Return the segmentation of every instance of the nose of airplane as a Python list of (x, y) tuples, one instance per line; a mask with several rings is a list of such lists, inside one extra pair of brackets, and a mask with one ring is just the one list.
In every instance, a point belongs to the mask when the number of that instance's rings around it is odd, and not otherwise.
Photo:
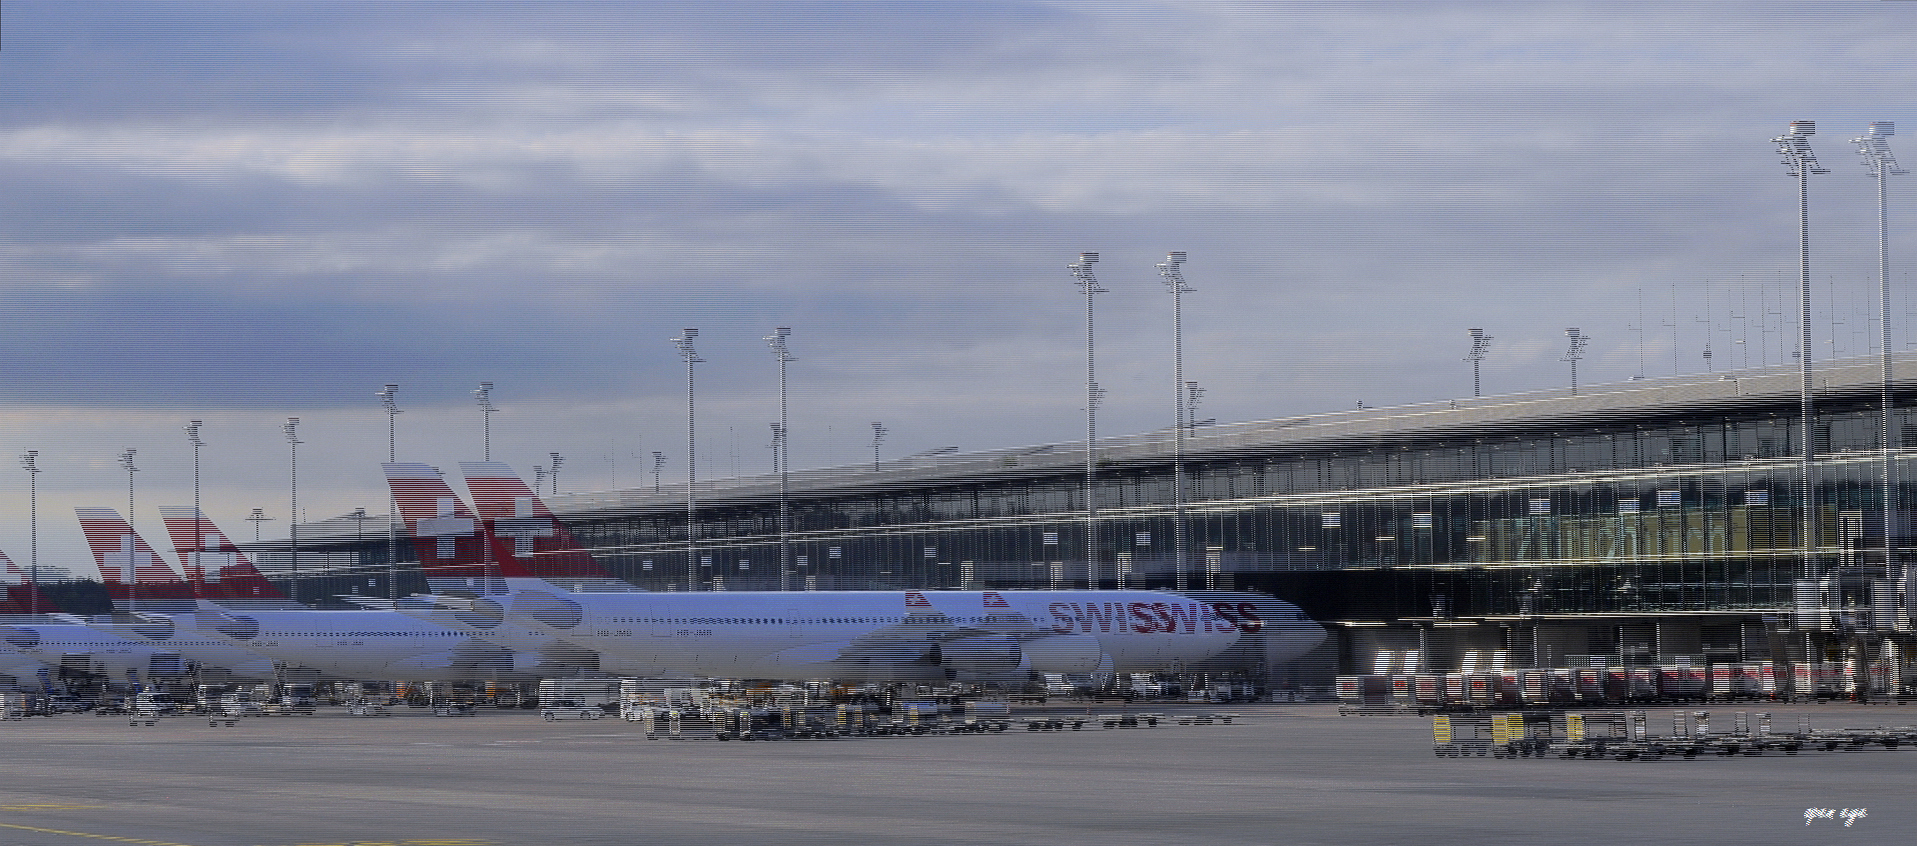
[(1267, 632), (1267, 660), (1275, 662), (1292, 660), (1314, 650), (1326, 640), (1328, 633), (1324, 627), (1300, 614), (1296, 619), (1269, 626)]

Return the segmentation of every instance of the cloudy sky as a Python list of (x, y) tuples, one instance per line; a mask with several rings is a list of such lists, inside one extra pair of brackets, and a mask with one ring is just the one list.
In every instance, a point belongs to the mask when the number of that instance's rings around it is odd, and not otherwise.
[[(384, 503), (385, 416), (373, 391), (399, 383), (398, 457), (449, 467), (482, 451), (476, 384), (496, 382), (492, 453), (525, 473), (559, 451), (565, 491), (650, 484), (650, 452), (666, 453), (665, 481), (685, 478), (685, 372), (670, 338), (699, 327), (700, 478), (767, 471), (778, 369), (762, 337), (790, 325), (792, 460), (799, 469), (870, 460), (870, 422), (884, 421), (888, 457), (948, 446), (979, 450), (1083, 437), (1084, 302), (1065, 266), (1081, 251), (1098, 251), (1101, 433), (1136, 433), (1172, 423), (1171, 302), (1153, 266), (1170, 250), (1187, 250), (1186, 374), (1206, 387), (1201, 416), (1229, 421), (1469, 396), (1468, 327), (1497, 337), (1483, 370), (1487, 394), (1565, 385), (1565, 327), (1595, 338), (1579, 378), (1588, 383), (1706, 370), (1780, 363), (1794, 334), (1795, 188), (1768, 142), (1796, 118), (1819, 121), (1812, 203), (1819, 357), (1870, 354), (1875, 332), (1875, 191), (1847, 141), (1875, 119), (1917, 125), (1910, 51), (1917, 5), (1905, 3), (1723, 4), (1168, 3), (9, 3), (0, 13), (0, 450), (39, 450), (40, 560), (92, 571), (71, 508), (126, 503), (119, 452), (135, 448), (138, 523), (158, 536), (157, 505), (192, 502), (192, 453), (181, 426), (203, 418), (202, 493), (210, 517), (249, 538), (240, 518), (260, 506), (285, 535), (290, 455), (279, 425), (300, 417), (300, 509), (313, 520)], [(0, 487), (0, 550), (28, 558), (27, 473)], [(1907, 182), (1893, 183), (1893, 261), (1917, 254)], [(1895, 344), (1917, 343), (1917, 298), (1893, 305)]]

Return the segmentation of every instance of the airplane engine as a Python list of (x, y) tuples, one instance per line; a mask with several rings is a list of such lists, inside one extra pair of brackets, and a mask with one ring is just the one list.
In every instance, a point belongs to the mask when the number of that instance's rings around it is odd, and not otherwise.
[(176, 625), (172, 619), (167, 617), (151, 617), (132, 624), (128, 628), (135, 634), (149, 640), (169, 640), (177, 634)]
[(194, 625), (201, 630), (210, 630), (228, 638), (245, 641), (257, 638), (260, 632), (260, 625), (258, 619), (241, 615), (230, 615), (215, 611), (195, 612)]
[(551, 594), (535, 592), (527, 592), (513, 596), (512, 611), (514, 615), (527, 617), (553, 629), (568, 630), (578, 627), (583, 619), (583, 608), (578, 602)]
[(474, 599), (469, 610), (461, 610), (453, 612), (453, 617), (463, 624), (482, 629), (494, 629), (504, 621), (505, 608), (494, 600), (483, 598)]
[(1089, 673), (1109, 670), (1112, 665), (1111, 658), (1104, 653), (1097, 637), (1085, 634), (1064, 634), (1028, 641), (1023, 646), (1023, 651), (1032, 671), (1044, 673)]
[(514, 651), (513, 656), (513, 668), (518, 674), (538, 676), (574, 675), (581, 673), (601, 672), (599, 655), (595, 652), (565, 643), (552, 643), (536, 651)]
[(397, 672), (417, 674), (418, 678), (435, 678), (458, 665), (466, 663), (458, 660), (450, 650), (422, 655), (395, 662), (392, 666)]
[(960, 673), (984, 676), (997, 676), (1018, 671), (1022, 667), (1024, 657), (1017, 641), (1006, 635), (983, 635), (947, 641), (935, 646), (937, 664)]

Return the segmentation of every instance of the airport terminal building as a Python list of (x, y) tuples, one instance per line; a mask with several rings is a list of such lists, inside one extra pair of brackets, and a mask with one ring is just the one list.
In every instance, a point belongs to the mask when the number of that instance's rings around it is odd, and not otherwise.
[[(685, 486), (559, 496), (549, 504), (611, 571), (648, 590), (683, 590), (1027, 588), (1098, 586), (1260, 591), (1294, 603), (1335, 632), (1315, 662), (1303, 661), (1280, 682), (1327, 685), (1333, 672), (1369, 672), (1378, 653), (1417, 651), (1421, 672), (1454, 672), (1467, 652), (1499, 652), (1515, 667), (1834, 661), (1860, 654), (1901, 666), (1917, 600), (1908, 567), (1917, 403), (1917, 357), (1899, 361), (1893, 403), (1894, 525), (1886, 561), (1882, 513), (1885, 453), (1880, 432), (1881, 365), (1874, 361), (1838, 362), (1815, 370), (1810, 550), (1806, 550), (1799, 374), (1793, 369), (1636, 381), (1615, 385), (1197, 427), (1184, 438), (1184, 568), (1175, 567), (1174, 443), (1171, 432), (1101, 440), (1096, 448), (1095, 515), (1087, 521), (1084, 443), (936, 455), (789, 474), (781, 574), (781, 484), (777, 475), (719, 480), (698, 488), (690, 553)], [(376, 577), (388, 567), (384, 518), (302, 526), (303, 556)], [(355, 592), (383, 593), (382, 579), (349, 579)]]

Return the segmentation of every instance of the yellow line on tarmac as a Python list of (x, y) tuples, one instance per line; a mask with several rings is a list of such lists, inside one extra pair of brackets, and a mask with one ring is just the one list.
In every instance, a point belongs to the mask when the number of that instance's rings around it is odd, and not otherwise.
[(430, 839), (426, 840), (368, 841), (353, 841), (334, 843), (324, 843), (295, 844), (292, 846), (488, 846), (494, 841), (471, 839)]
[(105, 840), (142, 846), (190, 846), (190, 844), (184, 844), (100, 834), (0, 823), (0, 828), (68, 836)]
[(80, 810), (104, 808), (104, 805), (62, 804), (16, 804), (14, 805), (0, 805), (0, 811), (12, 812), (58, 810)]

